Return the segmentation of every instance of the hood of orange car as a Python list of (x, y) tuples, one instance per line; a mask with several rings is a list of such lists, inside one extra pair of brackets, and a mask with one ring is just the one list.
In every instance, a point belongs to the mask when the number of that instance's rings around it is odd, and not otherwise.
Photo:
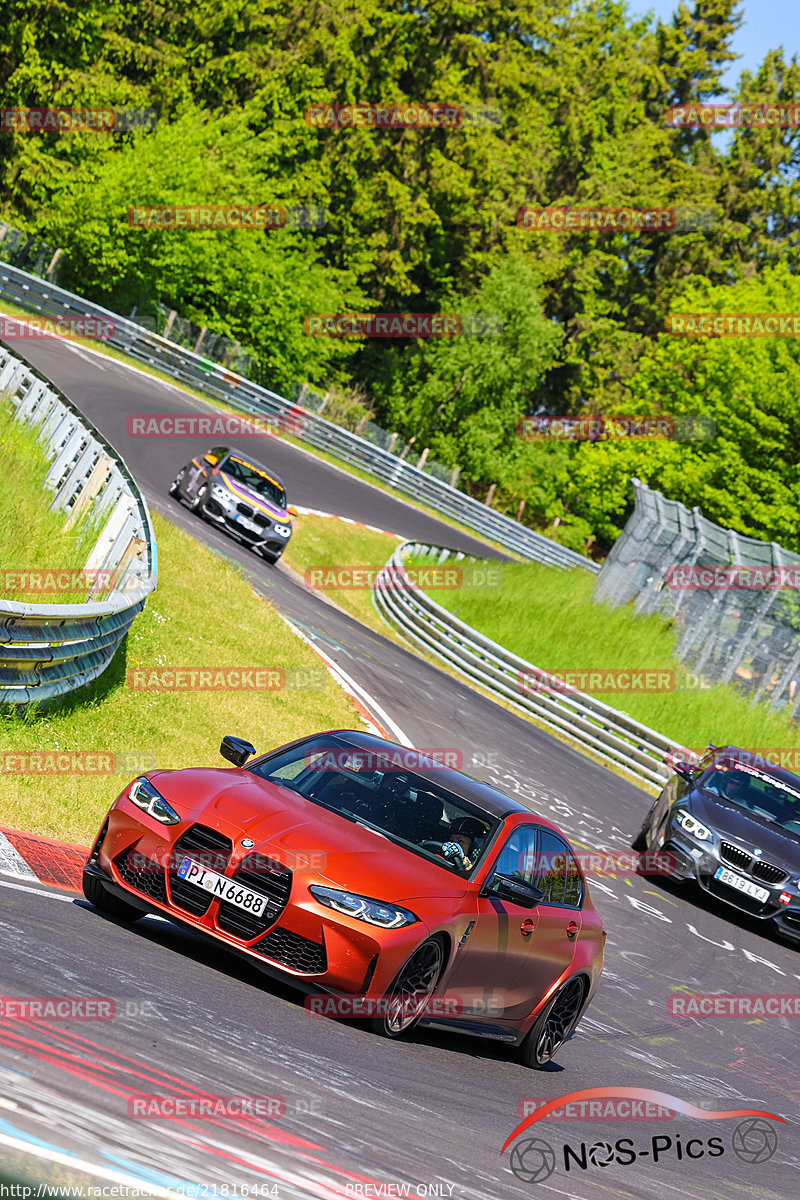
[[(399, 903), (420, 896), (459, 897), (468, 889), (464, 881), (447, 870), (416, 855), (374, 831), (326, 809), (302, 797), (241, 769), (205, 769), (151, 772), (148, 777), (184, 818), (215, 828), (233, 839), (236, 853), (261, 854), (286, 864), (297, 874), (374, 898)], [(255, 845), (242, 852), (241, 838), (251, 838)]]

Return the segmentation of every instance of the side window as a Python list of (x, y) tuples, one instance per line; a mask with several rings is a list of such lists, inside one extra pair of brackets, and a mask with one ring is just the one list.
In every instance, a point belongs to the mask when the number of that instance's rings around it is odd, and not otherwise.
[(540, 829), (537, 851), (536, 873), (531, 881), (544, 892), (542, 903), (580, 907), (583, 899), (583, 882), (578, 864), (566, 845), (562, 840), (549, 830)]
[(535, 868), (536, 828), (532, 826), (520, 826), (512, 832), (503, 846), (495, 863), (494, 872), (531, 882)]

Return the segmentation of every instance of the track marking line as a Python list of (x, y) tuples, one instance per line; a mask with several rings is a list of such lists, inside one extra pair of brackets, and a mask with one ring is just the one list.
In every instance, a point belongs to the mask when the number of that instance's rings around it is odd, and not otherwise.
[[(166, 1189), (142, 1179), (97, 1165), (66, 1152), (59, 1151), (43, 1145), (37, 1145), (22, 1138), (11, 1137), (0, 1133), (0, 1144), (76, 1170), (111, 1181), (135, 1191), (139, 1194), (143, 1192), (169, 1200), (180, 1194), (177, 1189)], [(184, 1186), (191, 1187), (191, 1183), (187, 1179)]]
[(20, 883), (14, 883), (3, 880), (0, 880), (0, 887), (46, 897), (68, 903), (74, 903), (74, 895), (64, 895), (57, 892), (46, 891), (42, 889), (25, 886)]

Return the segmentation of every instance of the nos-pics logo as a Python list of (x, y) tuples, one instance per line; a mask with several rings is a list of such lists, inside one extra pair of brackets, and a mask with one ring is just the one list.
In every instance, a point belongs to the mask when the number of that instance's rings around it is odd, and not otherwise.
[[(757, 1165), (767, 1161), (774, 1155), (778, 1145), (777, 1131), (770, 1121), (784, 1122), (784, 1118), (762, 1110), (706, 1110), (681, 1099), (655, 1090), (632, 1087), (583, 1089), (549, 1101), (538, 1108), (518, 1125), (503, 1145), (502, 1154), (512, 1145), (509, 1163), (512, 1173), (523, 1183), (540, 1183), (549, 1178), (561, 1166), (566, 1174), (612, 1165), (629, 1166), (643, 1160), (657, 1165), (665, 1160), (687, 1162), (705, 1157), (718, 1158), (731, 1151), (743, 1163)], [(544, 1138), (537, 1136), (521, 1137), (531, 1125), (568, 1104), (602, 1098), (641, 1101), (655, 1104), (674, 1113), (705, 1121), (742, 1118), (728, 1136), (694, 1137), (687, 1139), (679, 1134), (658, 1134), (639, 1144), (629, 1137), (619, 1138), (612, 1142), (600, 1139), (593, 1142), (565, 1143), (557, 1150)]]

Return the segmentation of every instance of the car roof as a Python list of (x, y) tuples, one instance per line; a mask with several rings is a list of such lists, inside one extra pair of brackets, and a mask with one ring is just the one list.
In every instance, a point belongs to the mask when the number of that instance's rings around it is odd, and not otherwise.
[[(530, 809), (490, 785), (475, 779), (453, 768), (442, 765), (434, 768), (409, 767), (409, 772), (434, 784), (439, 784), (461, 799), (473, 804), (495, 818), (502, 818), (519, 813), (532, 816), (549, 828), (557, 831), (557, 827), (546, 818), (533, 813)], [(379, 737), (359, 731), (345, 729), (326, 731), (361, 750), (377, 752), (396, 751), (408, 754), (409, 748)], [(325, 737), (324, 733), (315, 736)]]
[(250, 464), (254, 467), (266, 473), (274, 482), (282, 487), (284, 491), (286, 490), (283, 481), (274, 471), (252, 455), (242, 451), (235, 447), (228, 447), (227, 454), (232, 454)]
[(717, 749), (714, 759), (705, 769), (712, 767), (724, 767), (726, 763), (720, 761), (729, 756), (733, 763), (740, 762), (744, 765), (748, 765), (764, 774), (770, 775), (776, 780), (795, 790), (800, 790), (800, 776), (776, 764), (769, 761), (765, 754), (754, 751), (748, 751), (732, 745)]

